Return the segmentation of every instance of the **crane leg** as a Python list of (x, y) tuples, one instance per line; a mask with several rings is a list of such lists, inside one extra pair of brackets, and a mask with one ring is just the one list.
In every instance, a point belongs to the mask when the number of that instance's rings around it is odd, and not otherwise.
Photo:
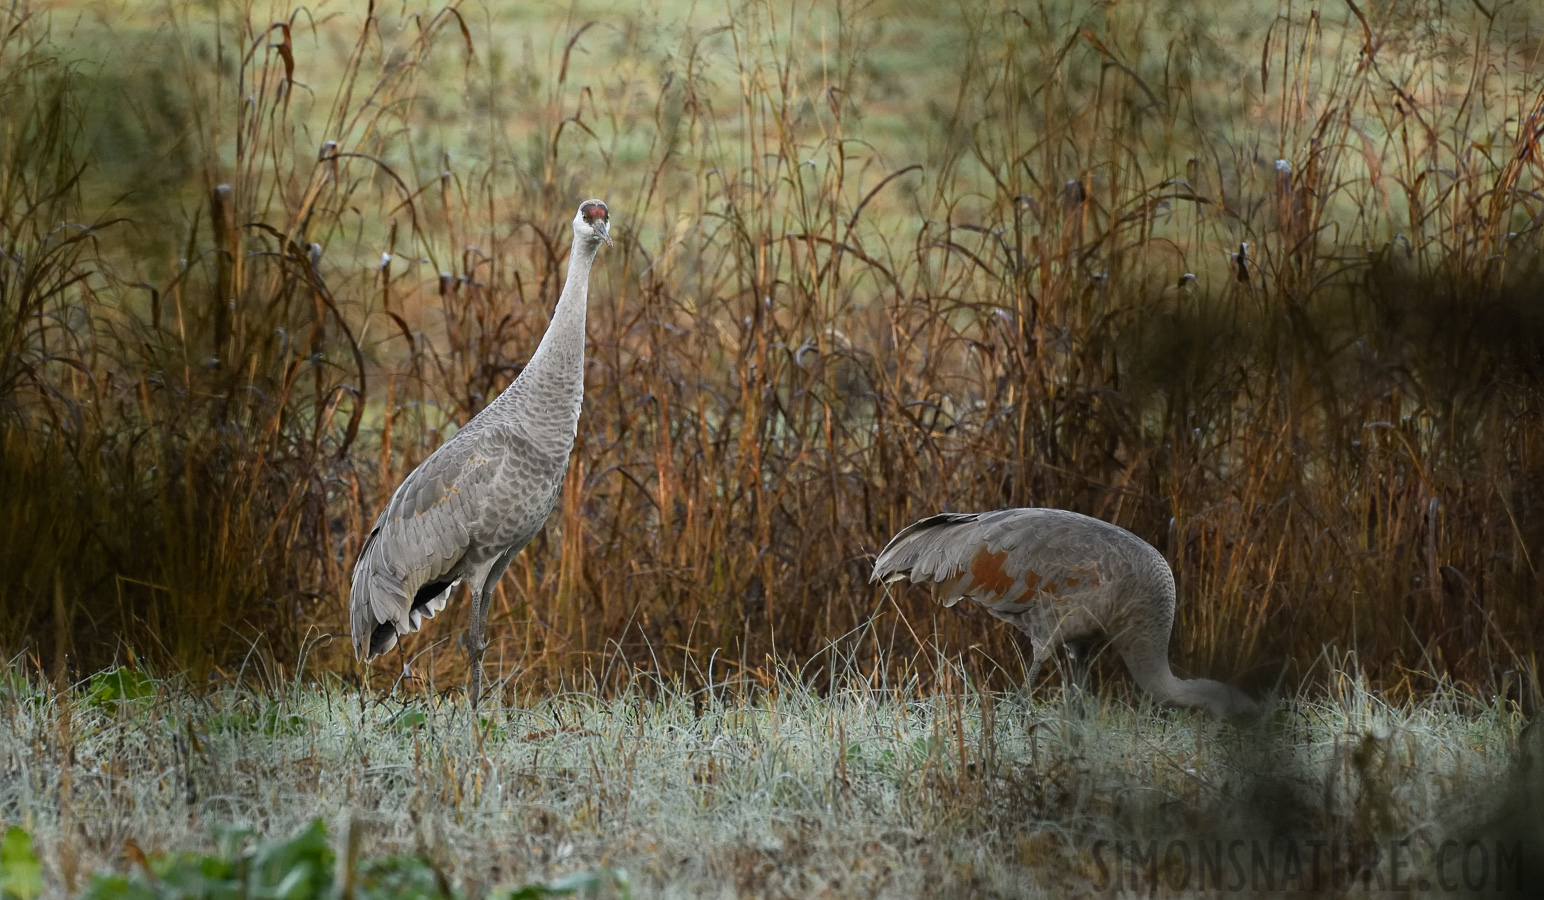
[(1049, 656), (1049, 649), (1043, 642), (1032, 638), (1032, 659), (1026, 677), (1024, 687), (1024, 695), (1027, 701), (1031, 696), (1040, 671)]
[(1070, 641), (1065, 644), (1069, 661), (1069, 669), (1068, 673), (1071, 686), (1081, 694), (1086, 687), (1094, 648), (1091, 641)]
[(480, 702), (483, 655), (487, 645), (486, 632), (487, 611), (489, 591), (479, 590), (472, 593), (471, 621), (466, 641), (470, 669), (468, 694), (473, 708), (477, 708)]
[(1054, 652), (1051, 635), (1041, 619), (1032, 609), (1029, 613), (1017, 615), (1003, 615), (999, 617), (1011, 623), (1028, 637), (1032, 650), (1032, 658), (1027, 671), (1023, 688), (1023, 694), (1026, 702), (1032, 697), (1035, 684), (1044, 665)]

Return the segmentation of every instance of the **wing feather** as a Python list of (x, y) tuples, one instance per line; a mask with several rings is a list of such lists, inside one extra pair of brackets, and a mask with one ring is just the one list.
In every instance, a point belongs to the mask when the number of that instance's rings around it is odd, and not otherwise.
[(913, 582), (942, 582), (939, 599), (948, 606), (967, 596), (1000, 612), (1014, 612), (1038, 593), (1087, 588), (1118, 578), (1134, 559), (1157, 556), (1157, 551), (1128, 531), (1101, 520), (1059, 509), (1023, 508), (976, 514), (945, 514), (924, 519), (899, 532), (876, 560), (872, 580), (892, 581), (907, 577)]
[(888, 582), (909, 576), (915, 583), (930, 577), (937, 582), (949, 577), (960, 568), (956, 557), (963, 551), (967, 537), (974, 530), (967, 527), (981, 517), (978, 513), (943, 513), (922, 519), (903, 529), (894, 536), (877, 558), (871, 580)]
[[(472, 434), (461, 440), (454, 438), (427, 458), (405, 478), (378, 519), (362, 550), (354, 571), (350, 600), (352, 633), (357, 656), (365, 657), (376, 627), (390, 622), (399, 635), (417, 630), (424, 608), (414, 615), (413, 601), (420, 587), (446, 578), (466, 553), (478, 515), (473, 499), (486, 493), (496, 466), (489, 465), (488, 455)], [(442, 609), (449, 592), (448, 588), (427, 605), (431, 613)]]

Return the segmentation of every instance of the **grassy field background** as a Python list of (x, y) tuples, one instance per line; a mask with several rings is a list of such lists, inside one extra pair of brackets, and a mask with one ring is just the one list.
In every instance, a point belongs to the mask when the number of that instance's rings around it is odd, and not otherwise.
[[(1020, 745), (1060, 720), (1019, 697), (1013, 724), (981, 709), (1024, 678), (1020, 640), (989, 617), (867, 584), (872, 556), (898, 528), (935, 511), (1058, 505), (1125, 525), (1165, 553), (1180, 585), (1175, 668), (1293, 700), (1278, 727), (1328, 708), (1302, 744), (1386, 739), (1370, 719), (1344, 714), (1345, 680), (1399, 715), (1389, 734), (1421, 746), (1421, 716), (1444, 716), (1443, 762), (1408, 769), (1432, 794), (1400, 813), (1347, 812), (1370, 837), (1419, 827), (1477, 771), (1500, 778), (1502, 753), (1539, 705), (1540, 560), (1544, 558), (1544, 271), (1544, 16), (1529, 3), (974, 3), (354, 4), (15, 3), (0, 11), (0, 602), (0, 645), (11, 662), (13, 758), (52, 761), (9, 782), (4, 820), (36, 831), (50, 875), (80, 886), (99, 863), (211, 841), (211, 822), (245, 822), (288, 835), (338, 798), (324, 792), (277, 817), (236, 810), (76, 837), (72, 737), (144, 742), (152, 770), (168, 727), (187, 745), (223, 746), (207, 716), (300, 716), (316, 772), (363, 765), (364, 734), (407, 708), (419, 715), (381, 755), (415, 752), (409, 795), (475, 837), (493, 805), (419, 725), (465, 749), (493, 727), (454, 712), (464, 603), (370, 669), (352, 661), (345, 630), (348, 578), (360, 541), (396, 482), (513, 378), (545, 329), (579, 200), (605, 198), (617, 238), (592, 275), (586, 405), (559, 511), (498, 587), (487, 655), (509, 731), (483, 771), (514, 779), (543, 730), (521, 716), (599, 717), (668, 736), (733, 683), (736, 729), (795, 695), (823, 735), (792, 777), (808, 809), (835, 803), (851, 730), (896, 718), (896, 742), (955, 729), (950, 775), (908, 828), (948, 824), (949, 849), (921, 861), (901, 838), (873, 837), (905, 874), (874, 889), (902, 893), (929, 877), (971, 890), (960, 864), (1015, 885), (1044, 851), (1075, 881), (1108, 810), (1048, 814), (1073, 836), (1053, 852), (990, 829), (995, 801), (966, 784), (971, 744), (1018, 747), (995, 768), (1020, 791), (1078, 784), (1076, 739), (1043, 761)], [(1069, 719), (1141, 757), (1145, 732), (1179, 720), (1184, 747), (1218, 753), (1203, 722), (1144, 711), (1117, 661), (1099, 659), (1089, 687), (1116, 707)], [(453, 872), (458, 890), (611, 865), (604, 842), (643, 847), (631, 799), (614, 827), (586, 820), (572, 865)], [(242, 719), (246, 796), (278, 797), (291, 741)], [(867, 835), (927, 784), (922, 762), (880, 773), (879, 799), (841, 822)], [(636, 784), (622, 732), (585, 724), (596, 748), (589, 788)], [(726, 854), (714, 878), (760, 853), (715, 811), (697, 835)], [(433, 861), (443, 834), (393, 820), (381, 848)], [(88, 701), (104, 671), (146, 679), (147, 707)], [(801, 891), (827, 884), (827, 862), (790, 863), (801, 813), (772, 829)], [(127, 823), (162, 800), (113, 794), (100, 821)], [(651, 791), (692, 769), (652, 760)], [(783, 777), (749, 766), (750, 797)], [(883, 705), (852, 697), (893, 686)]]

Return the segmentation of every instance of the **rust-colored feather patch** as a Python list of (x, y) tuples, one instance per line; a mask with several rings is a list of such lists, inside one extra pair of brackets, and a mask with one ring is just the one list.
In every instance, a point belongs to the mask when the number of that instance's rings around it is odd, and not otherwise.
[(972, 577), (972, 589), (979, 589), (1001, 596), (1007, 592), (1016, 579), (1004, 570), (1003, 565), (1008, 555), (1006, 551), (992, 553), (981, 550), (972, 559), (970, 569)]

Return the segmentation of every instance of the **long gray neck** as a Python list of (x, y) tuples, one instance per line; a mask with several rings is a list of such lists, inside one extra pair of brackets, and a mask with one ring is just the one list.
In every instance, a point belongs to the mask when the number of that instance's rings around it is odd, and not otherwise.
[(571, 249), (568, 274), (550, 324), (537, 349), (521, 374), (520, 379), (544, 377), (550, 369), (582, 380), (583, 358), (589, 279), (599, 242), (583, 240), (576, 236)]
[(1203, 708), (1220, 718), (1255, 712), (1256, 706), (1253, 701), (1237, 689), (1223, 683), (1203, 678), (1181, 679), (1173, 675), (1166, 660), (1160, 666), (1152, 666), (1147, 672), (1137, 675), (1139, 682), (1158, 701), (1177, 705)]
[(1249, 697), (1229, 685), (1208, 679), (1181, 679), (1173, 674), (1168, 657), (1168, 643), (1175, 600), (1175, 590), (1171, 571), (1153, 549), (1145, 577), (1151, 581), (1147, 596), (1157, 596), (1149, 605), (1164, 612), (1162, 626), (1122, 635), (1116, 643), (1129, 670), (1137, 682), (1158, 702), (1202, 708), (1221, 718), (1253, 712), (1258, 708)]
[(551, 321), (536, 350), (523, 370), (506, 391), (490, 405), (489, 411), (499, 419), (517, 426), (532, 442), (566, 456), (573, 444), (583, 395), (585, 332), (589, 275), (600, 242), (580, 239), (576, 236), (571, 249), (568, 274)]

